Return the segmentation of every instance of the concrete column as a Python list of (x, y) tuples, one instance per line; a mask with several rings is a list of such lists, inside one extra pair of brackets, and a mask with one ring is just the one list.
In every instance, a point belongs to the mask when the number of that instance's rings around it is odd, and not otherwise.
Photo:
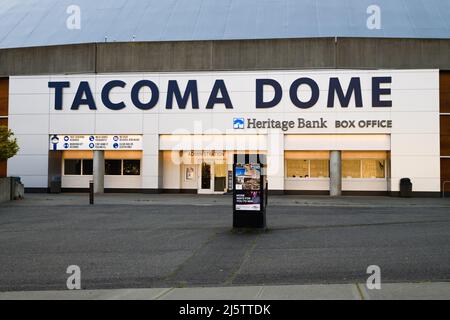
[(330, 154), (330, 196), (340, 196), (342, 192), (342, 185), (341, 162), (341, 151), (331, 151)]
[[(154, 133), (142, 135), (145, 146), (143, 153), (141, 169), (141, 177), (142, 179), (141, 186), (144, 191), (150, 193), (157, 192), (163, 188), (163, 165), (164, 161), (162, 152), (159, 152), (159, 136), (156, 131)], [(157, 119), (154, 114), (145, 115), (145, 126), (149, 125), (149, 130), (157, 130), (158, 126)], [(146, 121), (150, 121), (148, 125)], [(179, 180), (180, 174), (179, 173), (178, 178)]]
[(284, 172), (284, 135), (282, 131), (278, 129), (274, 129), (268, 131), (267, 138), (267, 172), (268, 186), (270, 191), (274, 193), (284, 193), (284, 179), (285, 181)]
[(93, 159), (93, 175), (94, 189), (94, 193), (104, 193), (104, 177), (105, 173), (104, 156), (104, 151), (100, 150), (93, 151), (94, 154)]

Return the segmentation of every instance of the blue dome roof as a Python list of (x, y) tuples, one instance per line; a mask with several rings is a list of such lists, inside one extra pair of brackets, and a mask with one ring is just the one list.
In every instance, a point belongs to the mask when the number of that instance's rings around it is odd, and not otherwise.
[[(132, 41), (220, 40), (322, 37), (385, 37), (408, 38), (450, 38), (450, 0), (444, 0), (196, 0), (23, 0), (0, 0), (0, 48), (4, 48), (115, 41), (125, 42)], [(81, 29), (70, 29), (65, 25), (68, 18), (67, 8), (74, 4), (78, 5), (81, 11)], [(381, 11), (381, 29), (371, 29), (367, 28), (368, 7), (373, 4), (378, 5)]]

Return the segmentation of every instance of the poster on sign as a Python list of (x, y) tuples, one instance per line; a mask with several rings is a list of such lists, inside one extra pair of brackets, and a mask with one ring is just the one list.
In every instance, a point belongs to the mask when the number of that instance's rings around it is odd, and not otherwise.
[(237, 165), (235, 169), (236, 171), (235, 175), (236, 177), (235, 187), (236, 189), (236, 210), (240, 210), (259, 211), (261, 208), (261, 165), (256, 163), (257, 164), (247, 164)]
[(143, 150), (142, 136), (138, 135), (50, 135), (50, 144), (49, 149), (57, 151), (60, 150)]

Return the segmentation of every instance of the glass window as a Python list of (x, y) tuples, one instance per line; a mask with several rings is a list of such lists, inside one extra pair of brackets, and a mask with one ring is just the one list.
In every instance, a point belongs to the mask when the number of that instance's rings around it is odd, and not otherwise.
[(312, 178), (325, 178), (329, 177), (329, 161), (327, 160), (310, 160), (310, 174)]
[(343, 160), (342, 163), (342, 177), (345, 178), (361, 178), (361, 160)]
[(309, 176), (309, 161), (307, 160), (287, 160), (286, 163), (286, 173), (288, 178), (308, 178)]
[(81, 160), (79, 159), (65, 159), (64, 162), (64, 174), (67, 175), (81, 175)]
[(123, 160), (123, 175), (140, 175), (140, 160)]
[(83, 159), (82, 168), (83, 166), (83, 175), (92, 175), (93, 173), (93, 160), (91, 159)]
[(204, 189), (210, 189), (211, 187), (211, 165), (206, 163), (202, 163), (201, 172), (201, 188)]
[(121, 166), (122, 160), (105, 160), (105, 175), (121, 175)]
[(364, 159), (366, 160), (362, 160), (362, 172), (363, 178), (385, 178), (385, 161), (383, 160), (369, 159)]

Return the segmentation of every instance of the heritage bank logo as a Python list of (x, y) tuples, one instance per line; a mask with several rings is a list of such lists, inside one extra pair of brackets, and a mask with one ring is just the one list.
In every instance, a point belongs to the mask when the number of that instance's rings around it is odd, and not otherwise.
[(245, 119), (243, 118), (234, 118), (233, 121), (233, 128), (236, 129), (244, 129), (245, 125)]
[(334, 129), (350, 129), (354, 128), (365, 129), (372, 129), (377, 128), (384, 129), (388, 129), (392, 128), (392, 120), (386, 119), (372, 119), (350, 120), (352, 119), (344, 120), (336, 120), (332, 121), (321, 117), (320, 118), (311, 120), (312, 119), (298, 118), (295, 120), (283, 120), (283, 121), (271, 119), (259, 120), (255, 118), (233, 118), (233, 129), (280, 129), (285, 132), (291, 129), (297, 128), (300, 129), (326, 129), (334, 127)]

